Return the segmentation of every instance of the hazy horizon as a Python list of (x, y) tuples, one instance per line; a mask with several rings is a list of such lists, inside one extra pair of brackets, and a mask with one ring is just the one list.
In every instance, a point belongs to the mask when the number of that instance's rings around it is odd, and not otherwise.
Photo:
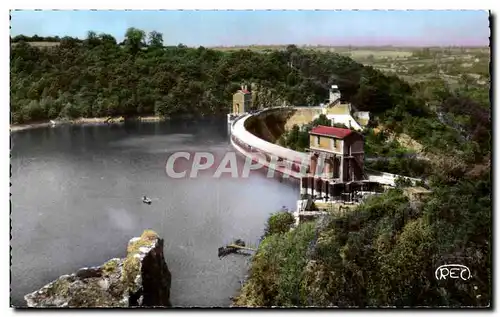
[(177, 45), (181, 43), (188, 46), (223, 47), (246, 46), (279, 46), (293, 44), (298, 46), (363, 47), (444, 47), (455, 46), (479, 47), (490, 46), (489, 12), (485, 11), (446, 10), (412, 11), (249, 11), (133, 11), (114, 10), (45, 11), (24, 10), (11, 12), (11, 35), (67, 36), (85, 38), (88, 31), (111, 34), (119, 41), (123, 40), (126, 29), (130, 27), (136, 27), (148, 33), (154, 30), (163, 34), (165, 45)]

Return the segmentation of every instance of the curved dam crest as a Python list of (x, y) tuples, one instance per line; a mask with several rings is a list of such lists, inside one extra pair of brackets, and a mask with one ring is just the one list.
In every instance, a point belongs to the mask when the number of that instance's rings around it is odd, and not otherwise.
[[(249, 159), (253, 159), (264, 156), (264, 161), (262, 162), (265, 167), (273, 169), (282, 174), (286, 178), (291, 177), (299, 180), (309, 167), (310, 161), (309, 155), (306, 153), (299, 152), (274, 144), (285, 131), (285, 127), (288, 119), (294, 114), (295, 110), (285, 107), (280, 108), (275, 108), (265, 109), (255, 114), (245, 114), (235, 119), (230, 125), (230, 131), (231, 145), (240, 153)], [(272, 158), (278, 158), (283, 160), (279, 162), (274, 162)]]

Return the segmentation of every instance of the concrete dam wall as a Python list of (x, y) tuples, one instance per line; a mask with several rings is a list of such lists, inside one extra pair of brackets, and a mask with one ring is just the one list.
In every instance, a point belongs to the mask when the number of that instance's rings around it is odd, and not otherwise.
[(231, 133), (231, 144), (236, 150), (248, 158), (262, 160), (265, 167), (276, 171), (281, 174), (297, 179), (300, 179), (310, 166), (310, 159), (308, 154), (295, 151), (285, 148), (275, 144), (276, 140), (282, 135), (285, 130), (285, 125), (287, 121), (294, 113), (293, 109), (287, 108), (269, 108), (254, 114), (248, 114), (238, 117), (232, 122), (230, 127)]
[(293, 111), (293, 113), (288, 117), (285, 125), (285, 129), (290, 130), (296, 123), (299, 127), (304, 124), (307, 124), (313, 121), (315, 116), (322, 114), (322, 108), (318, 107), (296, 107)]
[(322, 114), (322, 108), (318, 107), (297, 107), (293, 108), (278, 108), (261, 112), (248, 118), (245, 122), (245, 128), (251, 133), (262, 139), (275, 144), (279, 138), (286, 130), (290, 130), (295, 124), (300, 125), (307, 124), (313, 121), (315, 116)]
[(287, 121), (293, 116), (295, 111), (292, 109), (278, 109), (273, 111), (265, 111), (250, 117), (245, 121), (244, 125), (247, 131), (264, 140), (271, 143), (276, 143), (279, 138), (285, 132)]

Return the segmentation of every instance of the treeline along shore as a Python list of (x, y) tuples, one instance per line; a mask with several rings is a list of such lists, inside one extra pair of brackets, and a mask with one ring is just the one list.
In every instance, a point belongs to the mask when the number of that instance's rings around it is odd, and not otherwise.
[(96, 124), (111, 124), (122, 123), (126, 121), (154, 122), (159, 122), (164, 121), (169, 119), (165, 117), (157, 116), (151, 115), (153, 116), (137, 116), (126, 118), (122, 116), (116, 117), (85, 118), (70, 119), (42, 121), (43, 122), (32, 122), (24, 124), (10, 124), (10, 131), (13, 132), (31, 129), (55, 126), (63, 124), (81, 125)]

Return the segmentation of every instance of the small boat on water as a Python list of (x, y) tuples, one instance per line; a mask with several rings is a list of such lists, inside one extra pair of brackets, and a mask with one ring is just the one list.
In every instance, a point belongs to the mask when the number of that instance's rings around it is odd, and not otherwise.
[(144, 196), (143, 197), (142, 199), (143, 203), (150, 205), (152, 201), (148, 197)]

